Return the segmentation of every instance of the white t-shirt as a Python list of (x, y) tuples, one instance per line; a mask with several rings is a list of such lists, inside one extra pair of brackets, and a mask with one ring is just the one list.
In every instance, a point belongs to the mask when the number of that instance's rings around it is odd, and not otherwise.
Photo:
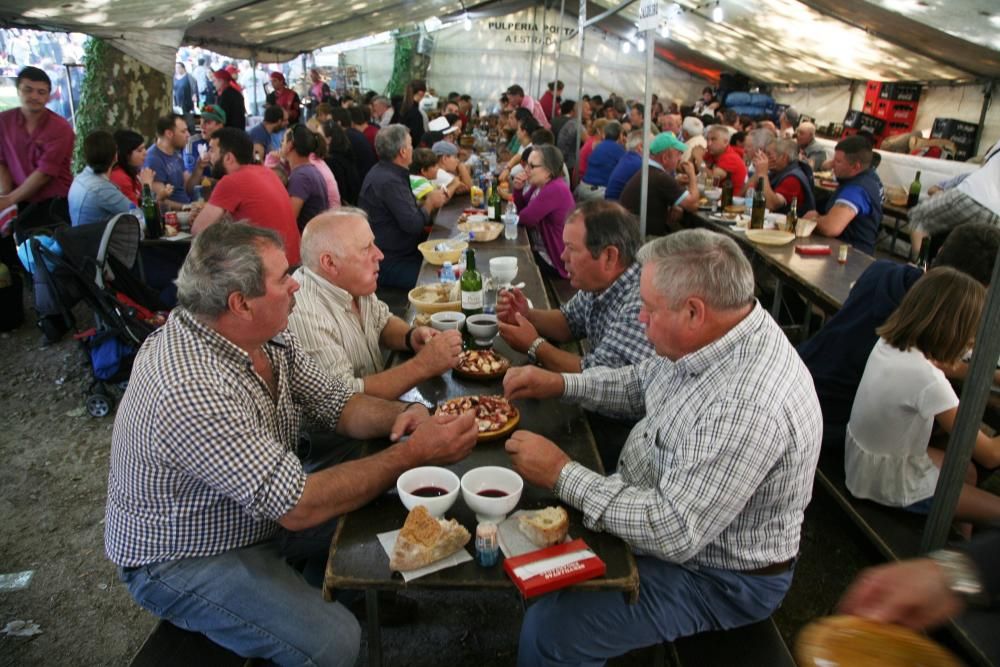
[(988, 160), (983, 166), (973, 172), (955, 188), (964, 193), (995, 214), (1000, 216), (1000, 154)]
[(847, 430), (845, 449), (846, 486), (855, 497), (868, 499), (890, 506), (904, 507), (933, 496), (939, 471), (926, 453), (935, 416), (958, 405), (958, 397), (944, 373), (915, 348), (905, 352), (896, 349), (880, 338), (869, 357), (853, 406)]
[(445, 188), (450, 184), (455, 177), (454, 175), (439, 167), (437, 171), (437, 174), (433, 182), (437, 187)]

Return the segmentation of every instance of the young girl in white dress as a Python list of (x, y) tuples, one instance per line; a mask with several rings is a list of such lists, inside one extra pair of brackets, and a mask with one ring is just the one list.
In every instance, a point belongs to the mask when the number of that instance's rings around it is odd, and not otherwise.
[[(985, 288), (969, 275), (945, 267), (932, 269), (913, 286), (883, 326), (876, 330), (880, 337), (868, 360), (852, 409), (845, 444), (846, 485), (854, 496), (919, 513), (929, 512), (944, 451), (928, 446), (935, 421), (947, 432), (953, 430), (959, 399), (941, 368), (955, 365), (972, 344), (978, 327), (985, 298)], [(970, 465), (956, 511), (955, 519), (977, 523), (1000, 519), (1000, 497), (976, 487), (975, 469)], [(979, 431), (972, 458), (989, 469), (1000, 465), (1000, 437), (991, 438)]]

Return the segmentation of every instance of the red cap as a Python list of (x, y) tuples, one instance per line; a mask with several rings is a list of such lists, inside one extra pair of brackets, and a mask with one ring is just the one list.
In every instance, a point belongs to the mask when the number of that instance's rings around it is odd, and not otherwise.
[(283, 84), (286, 81), (284, 76), (281, 72), (277, 71), (274, 71), (270, 73), (270, 78), (273, 79), (277, 79), (281, 81)]
[(221, 69), (214, 72), (213, 77), (223, 80), (230, 83), (232, 82), (233, 78), (231, 73), (225, 69)]

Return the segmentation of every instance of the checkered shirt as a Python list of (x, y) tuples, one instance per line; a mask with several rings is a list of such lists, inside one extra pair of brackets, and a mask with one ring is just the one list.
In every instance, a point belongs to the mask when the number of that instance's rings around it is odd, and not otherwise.
[(638, 363), (654, 354), (653, 349), (638, 318), (641, 305), (639, 286), (641, 267), (636, 261), (606, 289), (600, 292), (579, 291), (561, 309), (573, 336), (578, 340), (585, 338), (589, 341), (591, 351), (584, 356), (581, 363), (583, 369), (601, 366), (615, 368)]
[(557, 495), (583, 512), (586, 526), (620, 536), (638, 552), (674, 562), (746, 571), (785, 561), (797, 555), (803, 512), (809, 501), (822, 433), (821, 411), (809, 373), (775, 322), (757, 303), (750, 314), (720, 339), (674, 362), (658, 356), (621, 369), (592, 369), (579, 374), (565, 374), (565, 399), (590, 407), (607, 404), (641, 418), (624, 445), (617, 473), (605, 478), (575, 462), (564, 466), (556, 485)]
[(279, 392), (275, 401), (263, 380), (255, 372), (248, 354), (182, 309), (175, 309), (166, 324), (148, 338), (135, 359), (131, 380), (120, 405), (113, 429), (104, 545), (109, 558), (119, 566), (130, 567), (177, 559), (209, 556), (259, 542), (275, 534), (278, 519), (295, 506), (304, 490), (306, 475), (295, 453), (301, 414), (333, 428), (352, 391), (342, 383), (324, 374), (287, 330), (264, 345)]
[(941, 235), (962, 224), (973, 223), (982, 223), (1000, 226), (1000, 215), (986, 207), (958, 188), (953, 188), (926, 199), (911, 210), (908, 215), (911, 227), (922, 231), (931, 236)]

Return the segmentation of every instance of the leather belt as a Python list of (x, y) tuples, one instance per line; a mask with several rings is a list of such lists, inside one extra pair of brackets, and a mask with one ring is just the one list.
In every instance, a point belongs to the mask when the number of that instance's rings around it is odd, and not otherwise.
[(771, 576), (783, 573), (791, 569), (797, 559), (793, 558), (782, 562), (771, 564), (757, 569), (742, 571), (743, 574), (755, 576)]

